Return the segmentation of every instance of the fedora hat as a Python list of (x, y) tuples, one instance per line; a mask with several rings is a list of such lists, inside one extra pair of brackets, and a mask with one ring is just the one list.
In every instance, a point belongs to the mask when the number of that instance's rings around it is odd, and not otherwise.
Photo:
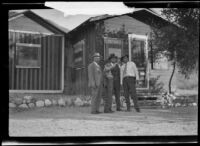
[(109, 58), (107, 59), (109, 60), (113, 58), (119, 58), (114, 54), (110, 54)]
[(92, 57), (101, 57), (100, 53), (96, 53), (98, 52), (94, 53)]
[(129, 56), (127, 55), (125, 55), (121, 57), (121, 61), (123, 61), (124, 56), (125, 57), (129, 58)]

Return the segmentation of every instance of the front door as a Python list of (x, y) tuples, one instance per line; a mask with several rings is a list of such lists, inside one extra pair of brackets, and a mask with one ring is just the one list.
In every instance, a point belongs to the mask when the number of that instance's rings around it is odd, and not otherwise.
[(148, 89), (149, 87), (149, 77), (148, 60), (148, 54), (147, 45), (148, 37), (144, 35), (129, 34), (128, 36), (129, 44), (129, 60), (130, 60), (135, 62), (138, 69), (139, 75), (139, 84), (137, 85), (137, 89)]

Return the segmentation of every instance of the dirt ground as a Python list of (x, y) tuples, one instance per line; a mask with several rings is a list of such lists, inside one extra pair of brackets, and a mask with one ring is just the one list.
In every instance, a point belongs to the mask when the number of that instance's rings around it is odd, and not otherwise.
[[(129, 136), (170, 135), (197, 135), (197, 117), (198, 107), (181, 107), (165, 109), (141, 109), (141, 113), (136, 113), (134, 109), (130, 112), (126, 112), (122, 111), (118, 112), (117, 111), (111, 114), (106, 114), (104, 113), (96, 115), (90, 114), (90, 107), (44, 107), (46, 108), (41, 108), (25, 110), (22, 111), (12, 110), (9, 111), (9, 135), (12, 136)], [(103, 111), (103, 107), (101, 107), (101, 111)]]

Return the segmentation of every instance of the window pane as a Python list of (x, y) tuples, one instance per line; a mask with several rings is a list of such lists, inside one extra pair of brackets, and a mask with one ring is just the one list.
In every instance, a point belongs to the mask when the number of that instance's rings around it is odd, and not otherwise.
[(19, 66), (30, 67), (39, 67), (40, 63), (39, 65), (39, 47), (37, 47), (23, 46), (17, 45), (16, 52), (17, 65)]

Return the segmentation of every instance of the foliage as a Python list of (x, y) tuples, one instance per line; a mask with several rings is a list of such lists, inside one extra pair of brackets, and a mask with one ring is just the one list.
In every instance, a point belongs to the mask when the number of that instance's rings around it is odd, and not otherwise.
[(163, 86), (164, 88), (164, 83), (160, 82), (158, 82), (160, 77), (161, 76), (158, 76), (154, 78), (150, 78), (149, 83), (149, 92), (151, 93), (155, 93), (153, 94), (158, 93), (162, 93), (164, 90)]
[(153, 52), (154, 55), (157, 54), (161, 53), (165, 55), (169, 60), (170, 61), (175, 61), (180, 70), (181, 73), (187, 77), (188, 77), (191, 72), (195, 69), (199, 70), (198, 69), (199, 49), (199, 14), (200, 10), (195, 8), (165, 8), (167, 9), (163, 9), (162, 14), (164, 16), (171, 22), (171, 25), (157, 29), (156, 27), (152, 28), (153, 31), (152, 36), (152, 43), (156, 45), (157, 47), (156, 52)]

